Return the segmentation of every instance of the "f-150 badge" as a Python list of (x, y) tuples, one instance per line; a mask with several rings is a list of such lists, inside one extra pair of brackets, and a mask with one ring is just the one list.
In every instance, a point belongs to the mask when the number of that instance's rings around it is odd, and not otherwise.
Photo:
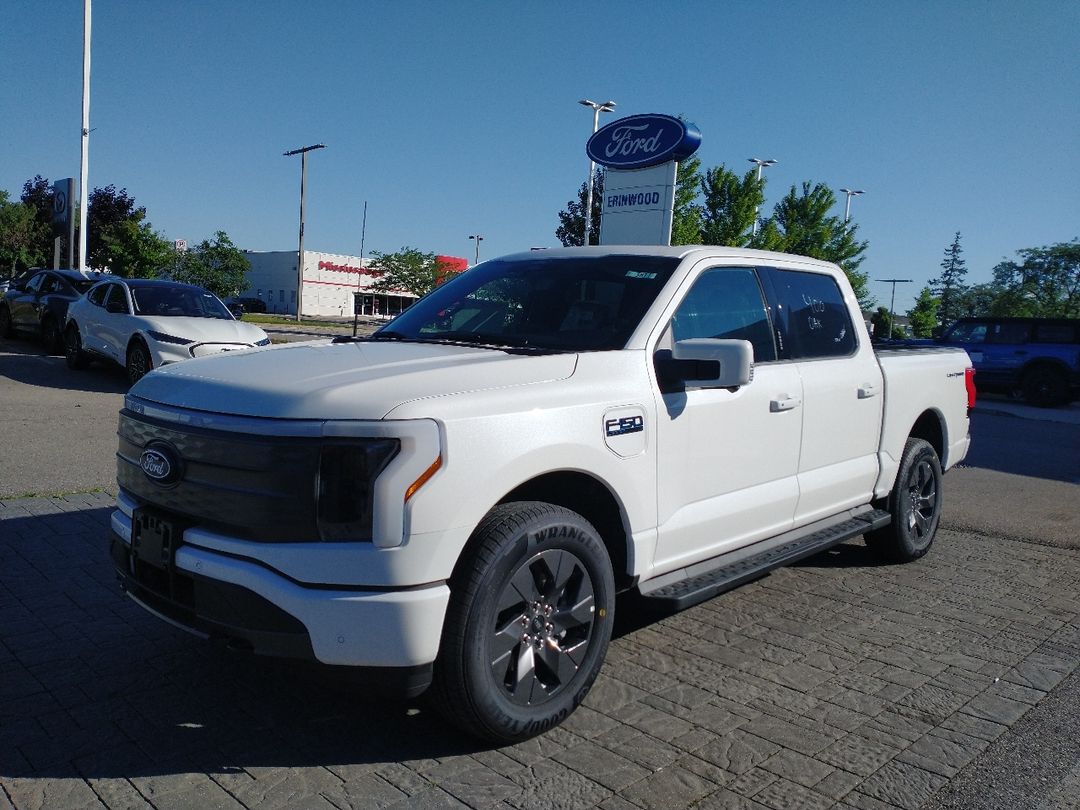
[(611, 409), (604, 414), (603, 421), (604, 440), (609, 449), (621, 457), (627, 458), (643, 453), (647, 446), (647, 435), (644, 410), (639, 406), (630, 405)]

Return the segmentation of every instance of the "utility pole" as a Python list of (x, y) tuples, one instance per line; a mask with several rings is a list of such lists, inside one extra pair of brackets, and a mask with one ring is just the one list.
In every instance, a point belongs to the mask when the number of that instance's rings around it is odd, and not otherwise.
[[(762, 178), (762, 172), (763, 168), (773, 166), (779, 162), (774, 159), (770, 159), (748, 158), (749, 162), (756, 164), (757, 170), (756, 179), (760, 182)], [(755, 215), (752, 230), (752, 235), (756, 236), (758, 229), (758, 225), (760, 206), (755, 207)]]
[(899, 279), (893, 278), (891, 279), (876, 279), (880, 282), (892, 284), (892, 292), (890, 306), (890, 312), (887, 339), (891, 339), (893, 329), (894, 319), (895, 289), (897, 283), (909, 283), (913, 281), (912, 279)]

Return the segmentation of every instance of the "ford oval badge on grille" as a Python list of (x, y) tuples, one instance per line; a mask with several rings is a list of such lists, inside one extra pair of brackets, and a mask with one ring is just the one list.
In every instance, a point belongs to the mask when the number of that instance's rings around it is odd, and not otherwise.
[(156, 483), (164, 485), (172, 484), (179, 480), (182, 472), (180, 462), (174, 451), (166, 445), (157, 444), (146, 447), (140, 458), (140, 466), (146, 476)]

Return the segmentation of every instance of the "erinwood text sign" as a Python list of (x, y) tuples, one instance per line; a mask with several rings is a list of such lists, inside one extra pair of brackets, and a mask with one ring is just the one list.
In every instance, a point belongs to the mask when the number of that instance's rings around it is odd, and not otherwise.
[(701, 141), (700, 131), (691, 123), (664, 114), (646, 114), (619, 119), (598, 130), (587, 143), (588, 157), (606, 167), (600, 237), (600, 244), (670, 244), (677, 164), (697, 151)]

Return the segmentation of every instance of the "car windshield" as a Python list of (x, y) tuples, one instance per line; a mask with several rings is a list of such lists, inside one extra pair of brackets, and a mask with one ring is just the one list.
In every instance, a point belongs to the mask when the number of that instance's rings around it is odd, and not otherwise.
[(131, 288), (136, 315), (191, 317), (211, 318), (232, 320), (233, 316), (220, 300), (210, 292), (199, 288), (175, 286), (140, 286)]
[(642, 317), (681, 260), (672, 257), (611, 255), (592, 257), (560, 257), (489, 261), (478, 265), (431, 292), (377, 332), (370, 339), (463, 343), (534, 350), (571, 351), (615, 350), (623, 348)]

